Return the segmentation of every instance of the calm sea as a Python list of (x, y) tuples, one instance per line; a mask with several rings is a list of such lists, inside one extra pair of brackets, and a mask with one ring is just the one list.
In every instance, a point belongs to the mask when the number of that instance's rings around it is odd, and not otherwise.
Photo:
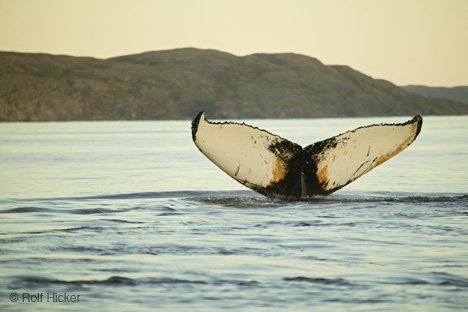
[[(0, 123), (0, 311), (43, 311), (58, 310), (81, 311), (426, 311), (464, 310), (468, 308), (468, 116), (458, 117), (426, 117), (420, 136), (407, 150), (336, 193), (307, 201), (287, 202), (267, 199), (243, 187), (218, 169), (198, 151), (191, 141), (190, 121), (116, 122)], [(356, 127), (379, 122), (400, 122), (408, 119), (383, 117), (354, 119), (252, 120), (247, 122), (304, 145), (326, 138)]]

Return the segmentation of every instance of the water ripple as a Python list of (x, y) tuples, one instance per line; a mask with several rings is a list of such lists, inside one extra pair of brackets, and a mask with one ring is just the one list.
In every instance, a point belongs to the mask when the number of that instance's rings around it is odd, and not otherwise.
[(225, 285), (230, 284), (240, 286), (258, 286), (259, 282), (252, 280), (234, 280), (220, 279), (200, 280), (182, 279), (163, 277), (130, 278), (121, 276), (112, 276), (108, 278), (99, 280), (94, 279), (88, 280), (63, 280), (45, 277), (35, 276), (29, 277), (18, 277), (7, 287), (10, 289), (23, 289), (47, 287), (57, 285), (63, 285), (77, 287), (82, 287), (90, 285), (105, 286), (130, 286), (151, 285), (155, 286), (162, 285), (187, 284), (192, 284), (205, 285), (209, 284), (214, 285)]

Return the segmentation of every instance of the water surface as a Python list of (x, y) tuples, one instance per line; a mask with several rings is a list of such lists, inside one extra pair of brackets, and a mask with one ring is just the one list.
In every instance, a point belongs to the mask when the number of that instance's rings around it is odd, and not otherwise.
[[(419, 138), (407, 150), (334, 194), (305, 201), (287, 202), (268, 199), (243, 187), (218, 169), (199, 152), (191, 141), (189, 121), (128, 122), (0, 123), (0, 309), (11, 311), (64, 309), (74, 311), (106, 310), (143, 311), (268, 311), (275, 310), (298, 311), (438, 311), (465, 310), (468, 303), (468, 117), (427, 117)], [(367, 124), (405, 121), (405, 118), (387, 118), (298, 120), (253, 120), (248, 122), (303, 145)], [(80, 294), (80, 302), (28, 302), (24, 294)], [(18, 302), (10, 302), (12, 292), (18, 294)]]

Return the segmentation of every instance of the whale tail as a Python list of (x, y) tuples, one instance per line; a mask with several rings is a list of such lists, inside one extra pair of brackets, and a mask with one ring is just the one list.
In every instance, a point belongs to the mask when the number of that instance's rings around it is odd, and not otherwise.
[(207, 121), (204, 112), (200, 112), (192, 122), (192, 137), (195, 144), (201, 152), (222, 170), (242, 184), (268, 197), (291, 198), (298, 198), (330, 194), (350, 183), (408, 147), (417, 138), (422, 126), (422, 117), (418, 115), (405, 123), (393, 124), (376, 124), (359, 128), (304, 147), (261, 129), (243, 123), (225, 122), (221, 123)]

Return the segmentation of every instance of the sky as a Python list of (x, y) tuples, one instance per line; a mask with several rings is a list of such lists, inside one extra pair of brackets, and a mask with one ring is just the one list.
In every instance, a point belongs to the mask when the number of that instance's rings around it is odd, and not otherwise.
[(372, 77), (388, 80), (398, 85), (417, 84), (432, 86), (447, 86), (468, 85), (468, 0), (119, 0), (0, 0), (0, 51), (34, 52), (103, 58), (155, 50), (162, 50), (187, 47), (214, 49), (242, 56), (254, 53), (276, 53), (291, 52), (314, 57), (326, 64), (347, 65)]

